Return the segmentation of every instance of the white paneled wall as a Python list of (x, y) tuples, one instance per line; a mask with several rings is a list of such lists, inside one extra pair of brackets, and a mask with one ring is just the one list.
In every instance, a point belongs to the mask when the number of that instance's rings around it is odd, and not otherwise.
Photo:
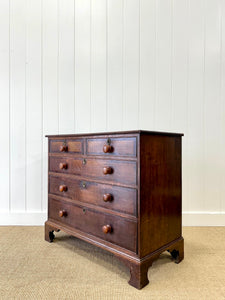
[(47, 141), (45, 134), (109, 131), (139, 129), (184, 132), (183, 145), (183, 224), (188, 225), (225, 225), (225, 0), (37, 0), (0, 0), (0, 166), (0, 224), (43, 224), (46, 217), (47, 203)]

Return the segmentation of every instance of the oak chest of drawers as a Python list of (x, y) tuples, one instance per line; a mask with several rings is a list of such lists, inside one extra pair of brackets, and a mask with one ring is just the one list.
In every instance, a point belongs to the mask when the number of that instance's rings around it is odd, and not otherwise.
[(182, 210), (181, 200), (182, 196), (181, 183), (181, 142), (182, 134), (141, 131), (128, 131), (125, 132), (67, 135), (48, 136), (49, 141), (48, 168), (48, 219), (45, 224), (45, 240), (52, 242), (54, 238), (53, 232), (61, 230), (111, 252), (130, 268), (131, 277), (129, 283), (136, 288), (140, 289), (148, 283), (147, 272), (152, 263), (163, 251), (169, 251), (177, 264), (182, 260), (184, 255), (183, 246), (181, 214)]

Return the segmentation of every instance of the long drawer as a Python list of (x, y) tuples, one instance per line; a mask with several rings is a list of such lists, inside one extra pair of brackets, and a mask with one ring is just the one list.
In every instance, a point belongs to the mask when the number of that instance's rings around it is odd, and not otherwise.
[(63, 156), (50, 156), (49, 159), (49, 170), (52, 172), (64, 173), (78, 175), (86, 177), (95, 178), (102, 180), (107, 181), (134, 186), (136, 186), (137, 182), (137, 170), (136, 161), (131, 161), (109, 160), (104, 159), (80, 158), (74, 158)]
[(59, 201), (49, 197), (49, 218), (57, 221), (61, 223), (84, 232), (98, 237), (109, 242), (116, 244), (131, 251), (136, 252), (137, 250), (136, 242), (137, 238), (137, 223), (134, 221), (128, 220), (124, 218), (108, 214), (104, 214), (87, 208), (85, 206), (81, 207), (76, 205), (67, 203), (63, 201)]
[(136, 216), (137, 212), (136, 210), (137, 204), (137, 190), (135, 189), (115, 186), (93, 182), (81, 180), (76, 179), (66, 178), (62, 176), (55, 176), (51, 175), (49, 178), (49, 193), (57, 195), (74, 200), (80, 201), (85, 203), (89, 203), (109, 209), (114, 210)]

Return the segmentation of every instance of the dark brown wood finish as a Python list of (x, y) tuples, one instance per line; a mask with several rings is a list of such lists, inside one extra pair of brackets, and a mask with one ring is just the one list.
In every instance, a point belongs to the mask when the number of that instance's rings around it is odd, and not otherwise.
[[(61, 176), (54, 176), (50, 175), (49, 178), (49, 193), (53, 195), (58, 195), (66, 199), (76, 200), (81, 202), (95, 204), (93, 205), (99, 206), (133, 215), (137, 216), (137, 190), (129, 188), (114, 186), (107, 184), (102, 184), (90, 181), (87, 181), (80, 178), (80, 180), (68, 178)], [(60, 190), (60, 187), (64, 187), (63, 191)]]
[(121, 156), (131, 156), (136, 157), (136, 138), (134, 137), (129, 137), (127, 138), (107, 138), (101, 139), (103, 138), (93, 139), (87, 139), (87, 155), (102, 155), (106, 152), (108, 155)]
[(74, 140), (68, 139), (61, 139), (57, 140), (50, 140), (50, 142), (49, 146), (50, 152), (57, 153), (57, 152), (74, 153), (82, 154), (83, 152), (83, 140), (78, 139)]
[(129, 283), (140, 290), (148, 283), (147, 270), (163, 251), (169, 251), (173, 260), (178, 264), (184, 257), (182, 232), (181, 227), (181, 134), (140, 131), (129, 131), (127, 132), (49, 136), (49, 196), (48, 219), (45, 226), (45, 239), (50, 242), (54, 239), (54, 231), (62, 230), (66, 232), (113, 253), (126, 265), (130, 268), (131, 277)]
[(135, 161), (120, 161), (105, 159), (107, 160), (98, 160), (91, 158), (74, 158), (63, 156), (62, 157), (56, 156), (57, 157), (51, 156), (49, 159), (49, 170), (52, 172), (71, 174), (96, 178), (102, 179), (107, 182), (109, 181), (130, 185), (136, 187), (137, 181), (136, 174), (137, 170)]
[(179, 136), (183, 136), (183, 133), (164, 132), (158, 131), (137, 130), (136, 130), (131, 130), (127, 131), (123, 131), (105, 132), (90, 133), (70, 134), (50, 135), (46, 135), (46, 137), (51, 138), (59, 138), (63, 140), (64, 139), (69, 137), (70, 138), (74, 138), (76, 139), (80, 137), (81, 138), (96, 138), (94, 137), (98, 138), (103, 137), (107, 139), (109, 136), (109, 138), (114, 137), (120, 137), (118, 138), (137, 136), (143, 134), (151, 135), (155, 135), (172, 136), (170, 137)]
[[(141, 258), (153, 251), (174, 240), (181, 236), (181, 141), (180, 137), (170, 138), (172, 137), (154, 136), (142, 135), (140, 147), (140, 160), (141, 178), (140, 195), (141, 199), (140, 206), (140, 236), (139, 253)], [(155, 243), (151, 243), (153, 239)]]
[[(96, 236), (118, 245), (127, 249), (131, 251), (136, 252), (137, 248), (137, 223), (133, 221), (119, 217), (108, 214), (103, 214), (97, 211), (92, 210), (84, 206), (80, 206), (68, 203), (64, 201), (59, 201), (49, 197), (49, 219), (54, 220), (61, 222), (66, 225)], [(103, 226), (107, 226), (108, 224), (111, 228), (109, 234), (104, 234), (107, 232), (103, 232)]]

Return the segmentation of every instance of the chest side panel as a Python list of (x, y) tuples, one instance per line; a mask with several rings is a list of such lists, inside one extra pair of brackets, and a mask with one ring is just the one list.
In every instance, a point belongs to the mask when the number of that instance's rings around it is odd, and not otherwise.
[(147, 255), (181, 236), (181, 214), (182, 210), (181, 199), (182, 194), (181, 185), (181, 136), (176, 136), (142, 135), (140, 145), (140, 164), (141, 168), (140, 195), (140, 251), (140, 256), (143, 257)]

